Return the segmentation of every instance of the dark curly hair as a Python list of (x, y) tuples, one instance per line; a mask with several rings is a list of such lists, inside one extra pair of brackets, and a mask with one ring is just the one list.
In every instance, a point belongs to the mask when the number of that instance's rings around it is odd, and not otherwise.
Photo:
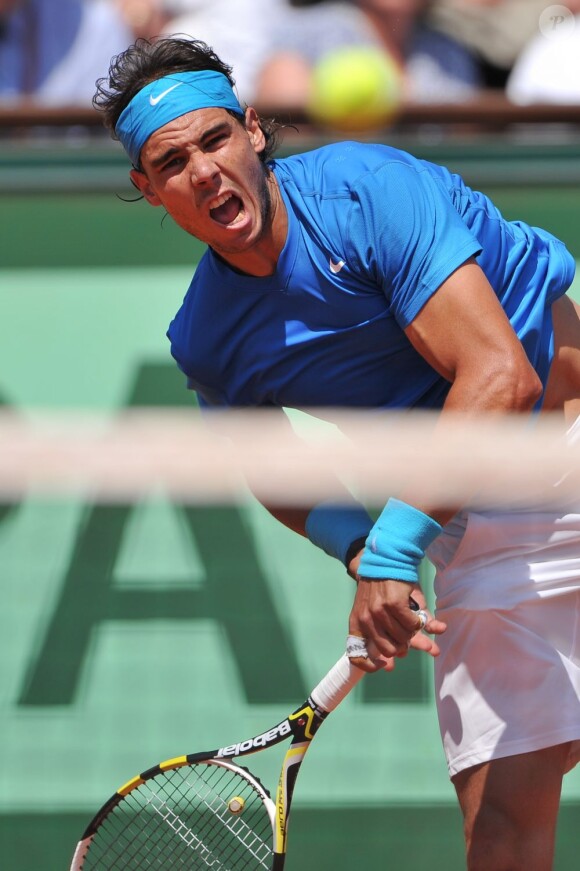
[[(222, 61), (207, 44), (199, 40), (172, 36), (153, 39), (139, 39), (125, 51), (112, 59), (107, 76), (100, 78), (96, 83), (96, 92), (93, 98), (93, 106), (102, 113), (105, 126), (116, 140), (115, 126), (122, 112), (138, 92), (148, 83), (176, 72), (210, 70), (219, 72), (226, 76), (231, 85), (235, 84), (231, 67)], [(260, 125), (266, 139), (266, 146), (259, 156), (264, 163), (271, 158), (277, 147), (281, 125), (274, 120), (260, 118)], [(229, 113), (243, 125), (245, 118), (233, 112)]]

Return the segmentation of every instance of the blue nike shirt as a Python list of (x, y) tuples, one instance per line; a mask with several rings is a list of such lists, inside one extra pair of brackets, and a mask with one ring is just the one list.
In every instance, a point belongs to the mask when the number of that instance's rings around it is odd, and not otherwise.
[(385, 145), (345, 142), (271, 162), (288, 212), (288, 235), (274, 274), (264, 279), (238, 274), (208, 250), (200, 262), (182, 306), (168, 329), (172, 353), (203, 405), (228, 406), (435, 408), (442, 406), (450, 386), (413, 348), (403, 331), (447, 278), (468, 259), (476, 256), (536, 370), (545, 384), (553, 353), (553, 332), (549, 305), (571, 285), (576, 263), (561, 242), (545, 231), (505, 219), (486, 196), (467, 187), (461, 178), (445, 169)]

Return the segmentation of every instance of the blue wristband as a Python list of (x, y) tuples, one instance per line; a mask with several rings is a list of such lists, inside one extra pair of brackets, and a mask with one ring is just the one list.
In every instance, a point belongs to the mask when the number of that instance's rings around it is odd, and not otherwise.
[(305, 527), (306, 534), (310, 541), (335, 558), (346, 564), (347, 553), (353, 541), (366, 538), (374, 523), (364, 508), (358, 504), (340, 505), (333, 503), (322, 503), (313, 507), (306, 518)]
[(441, 532), (442, 526), (420, 510), (396, 499), (389, 500), (367, 538), (365, 549), (358, 568), (358, 574), (362, 577), (372, 579), (390, 579), (413, 583), (418, 583), (418, 568), (427, 548)]

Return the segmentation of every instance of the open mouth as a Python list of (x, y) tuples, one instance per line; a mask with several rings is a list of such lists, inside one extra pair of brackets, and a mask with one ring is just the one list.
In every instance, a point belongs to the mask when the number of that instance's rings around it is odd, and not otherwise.
[(225, 194), (218, 199), (217, 205), (210, 209), (210, 215), (213, 220), (223, 226), (228, 226), (237, 222), (241, 219), (244, 213), (244, 207), (241, 199), (235, 195), (231, 194)]

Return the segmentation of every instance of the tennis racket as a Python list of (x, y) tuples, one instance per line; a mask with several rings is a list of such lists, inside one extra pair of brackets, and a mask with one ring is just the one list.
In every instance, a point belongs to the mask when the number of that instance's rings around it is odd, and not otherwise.
[[(120, 871), (124, 869), (177, 869), (227, 871), (282, 871), (285, 862), (290, 808), (300, 766), (320, 726), (363, 676), (363, 672), (344, 655), (312, 691), (307, 700), (286, 718), (268, 730), (249, 739), (211, 751), (194, 753), (165, 761), (149, 769), (122, 786), (103, 806), (89, 824), (76, 848), (70, 871)], [(291, 741), (284, 757), (274, 799), (256, 776), (236, 762), (238, 758), (263, 751), (286, 740)], [(418, 611), (420, 619), (424, 626), (428, 615)]]

